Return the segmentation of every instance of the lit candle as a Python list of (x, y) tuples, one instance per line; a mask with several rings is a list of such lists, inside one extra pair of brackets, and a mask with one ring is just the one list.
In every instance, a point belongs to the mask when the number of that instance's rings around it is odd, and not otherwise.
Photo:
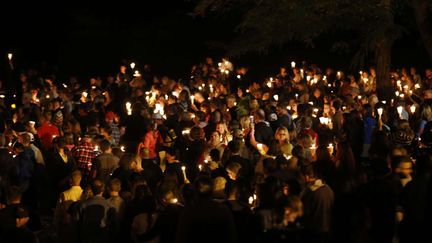
[(277, 101), (278, 101), (279, 98), (277, 94), (273, 96), (274, 100)]
[(268, 80), (267, 85), (270, 89), (272, 87), (272, 83), (273, 82), (269, 81)]
[(415, 84), (414, 88), (417, 89), (421, 88), (420, 87), (420, 84)]
[(9, 61), (11, 61), (13, 56), (13, 54), (12, 53), (8, 53), (7, 58), (8, 56)]
[(210, 93), (213, 93), (213, 85), (211, 84), (209, 85), (210, 89)]
[(125, 146), (122, 145), (120, 148), (121, 151), (124, 152), (125, 152)]
[(184, 179), (185, 180), (187, 180), (186, 172), (186, 168), (187, 167), (183, 166), (181, 168)]
[(198, 165), (199, 171), (202, 171), (202, 165), (200, 164)]
[(125, 106), (126, 106), (127, 113), (128, 115), (132, 115), (131, 103), (130, 102), (126, 102)]
[(296, 64), (293, 60), (291, 63), (291, 67), (294, 68), (295, 68)]
[(329, 121), (330, 120), (326, 117), (320, 117), (319, 119), (321, 124), (327, 125)]
[(403, 107), (402, 106), (398, 106), (397, 108), (397, 112), (398, 112), (401, 119), (403, 118), (402, 115)]
[(410, 108), (412, 114), (414, 114), (416, 110), (416, 106), (414, 105), (413, 104)]
[(134, 69), (136, 64), (133, 62), (131, 63), (130, 64), (131, 69)]
[(361, 95), (358, 95), (358, 96), (359, 101), (362, 97)]
[(383, 108), (378, 108), (377, 110), (379, 117), (380, 119), (383, 113)]
[(182, 135), (186, 135), (190, 134), (190, 129), (187, 128), (182, 131)]
[(299, 95), (297, 93), (296, 92), (295, 96), (297, 100)]
[(399, 96), (399, 91), (396, 91), (395, 94), (397, 96)]
[(251, 195), (248, 200), (249, 204), (252, 205), (254, 201), (254, 199)]
[(236, 75), (237, 79), (241, 79), (241, 75), (237, 75), (237, 77)]
[(178, 199), (177, 198), (173, 198), (171, 201), (172, 204), (174, 204), (178, 203)]
[(332, 155), (334, 151), (334, 147), (332, 143), (329, 143), (328, 147), (327, 148), (330, 154), (331, 155)]

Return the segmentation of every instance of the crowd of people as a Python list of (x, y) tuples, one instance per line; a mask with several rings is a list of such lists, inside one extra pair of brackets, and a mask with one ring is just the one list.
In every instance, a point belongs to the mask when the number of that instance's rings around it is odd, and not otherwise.
[(392, 100), (380, 100), (376, 93), (376, 76), (374, 67), (351, 74), (303, 62), (299, 65), (293, 62), (265, 80), (255, 80), (249, 76), (248, 67), (236, 67), (226, 58), (217, 63), (207, 57), (205, 61), (192, 67), (190, 78), (179, 80), (154, 75), (148, 65), (122, 64), (118, 73), (105, 78), (95, 77), (86, 82), (71, 78), (66, 81), (32, 70), (24, 70), (7, 82), (0, 83), (0, 242), (316, 242), (407, 242), (429, 242), (431, 238), (427, 230), (431, 225), (432, 181), (430, 177), (432, 170), (432, 68), (421, 74), (414, 68), (391, 71)]

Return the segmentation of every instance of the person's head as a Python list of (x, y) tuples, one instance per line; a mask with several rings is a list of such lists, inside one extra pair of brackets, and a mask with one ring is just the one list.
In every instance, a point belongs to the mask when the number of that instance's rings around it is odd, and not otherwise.
[(210, 151), (209, 155), (212, 161), (216, 161), (216, 162), (220, 161), (220, 151), (217, 149), (214, 149), (210, 150)]
[(115, 178), (109, 181), (109, 188), (110, 196), (117, 196), (121, 189), (121, 181), (119, 179)]
[(76, 171), (72, 172), (70, 180), (70, 185), (73, 186), (80, 186), (81, 181), (82, 177), (82, 175), (80, 171), (78, 170), (74, 170)]
[(97, 180), (94, 180), (92, 185), (91, 188), (92, 191), (95, 196), (99, 196), (102, 195), (105, 189), (105, 185), (101, 180), (95, 179)]
[(314, 181), (318, 179), (319, 179), (316, 172), (314, 167), (312, 163), (307, 163), (309, 164), (302, 165), (301, 168), (301, 172), (304, 178), (305, 182), (309, 183)]
[(259, 109), (255, 112), (254, 113), (254, 117), (255, 123), (262, 121), (264, 121), (266, 116), (265, 115), (265, 111), (263, 109)]
[(237, 180), (237, 178), (241, 168), (241, 165), (239, 163), (235, 162), (230, 162), (226, 167), (226, 171), (228, 175), (231, 180)]
[(289, 143), (289, 138), (290, 140), (288, 129), (286, 127), (280, 126), (282, 127), (278, 127), (275, 133), (275, 138), (280, 144)]
[(195, 188), (196, 196), (199, 198), (205, 199), (209, 199), (211, 197), (213, 190), (213, 182), (210, 177), (204, 176), (202, 176), (197, 178), (194, 184)]
[(218, 131), (215, 131), (211, 133), (210, 141), (213, 143), (217, 144), (220, 143), (220, 135)]
[(422, 119), (426, 121), (431, 121), (432, 119), (432, 110), (430, 106), (428, 105), (424, 105), (421, 114), (421, 119)]
[(295, 222), (295, 220), (303, 215), (303, 206), (302, 202), (299, 197), (298, 197), (294, 195), (291, 195), (283, 199), (284, 215), (284, 224)]
[(410, 158), (405, 156), (397, 156), (392, 158), (392, 166), (393, 172), (399, 175), (404, 178), (409, 177), (413, 172), (412, 166), (412, 162)]
[(20, 204), (21, 202), (22, 195), (23, 193), (21, 188), (17, 186), (11, 186), (7, 191), (6, 200), (7, 198), (7, 203), (8, 205), (15, 204)]
[(51, 121), (52, 118), (52, 114), (50, 110), (45, 110), (42, 114), (42, 116), (40, 118), (40, 124), (43, 124)]
[(112, 149), (111, 147), (111, 143), (107, 140), (106, 139), (102, 140), (99, 144), (101, 151), (105, 153), (111, 153)]
[(240, 152), (241, 146), (241, 142), (238, 140), (233, 140), (228, 143), (229, 152), (230, 150), (231, 154), (238, 154)]

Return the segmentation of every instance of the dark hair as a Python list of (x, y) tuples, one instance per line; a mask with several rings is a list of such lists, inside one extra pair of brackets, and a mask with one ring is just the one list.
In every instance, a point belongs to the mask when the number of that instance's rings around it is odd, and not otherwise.
[(240, 141), (236, 140), (233, 140), (229, 142), (228, 145), (229, 150), (233, 153), (238, 153), (240, 151), (240, 147), (241, 147)]
[(212, 194), (213, 190), (213, 183), (212, 179), (206, 176), (201, 176), (199, 177), (198, 177), (194, 184), (195, 187), (195, 191), (196, 195), (200, 198), (210, 198)]
[(221, 159), (220, 156), (220, 151), (217, 149), (212, 149), (209, 154), (211, 159), (213, 160), (211, 161), (219, 161)]
[(94, 180), (92, 185), (91, 188), (94, 195), (97, 195), (103, 192), (104, 192), (105, 187), (104, 183), (100, 180), (96, 179), (97, 180)]
[(99, 143), (101, 151), (105, 152), (105, 151), (109, 150), (110, 146), (111, 148), (111, 143), (107, 140), (105, 139), (103, 140)]

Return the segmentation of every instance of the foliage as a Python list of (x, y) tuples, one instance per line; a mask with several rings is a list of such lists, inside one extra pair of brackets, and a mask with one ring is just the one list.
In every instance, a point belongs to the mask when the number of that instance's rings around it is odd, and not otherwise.
[[(364, 0), (360, 1), (356, 0), (224, 0), (201, 0), (194, 11), (201, 15), (209, 13), (214, 13), (226, 15), (241, 8), (242, 19), (235, 29), (240, 35), (229, 44), (232, 55), (240, 55), (251, 51), (266, 52), (270, 46), (280, 46), (290, 41), (300, 41), (309, 46), (313, 47), (317, 38), (322, 35), (340, 33), (347, 31), (354, 31), (360, 42), (356, 41), (360, 46), (356, 58), (360, 60), (374, 49), (376, 41), (384, 37), (394, 40), (403, 33), (403, 28), (393, 22), (393, 17), (400, 8), (400, 0)], [(335, 45), (332, 49), (347, 48), (347, 43), (340, 40), (335, 40)]]

